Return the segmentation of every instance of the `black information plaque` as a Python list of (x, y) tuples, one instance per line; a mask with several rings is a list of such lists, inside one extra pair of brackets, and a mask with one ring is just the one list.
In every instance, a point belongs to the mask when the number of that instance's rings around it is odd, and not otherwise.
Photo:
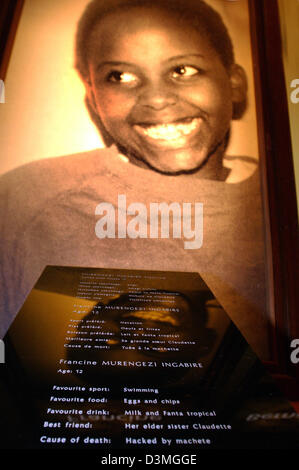
[(203, 449), (294, 449), (298, 447), (298, 415), (281, 394), (254, 353), (197, 273), (183, 273), (48, 266), (30, 294), (4, 339), (6, 356), (1, 368), (1, 435), (0, 448), (5, 449), (95, 449), (101, 453), (121, 449), (133, 452), (143, 449), (147, 452), (197, 452)]

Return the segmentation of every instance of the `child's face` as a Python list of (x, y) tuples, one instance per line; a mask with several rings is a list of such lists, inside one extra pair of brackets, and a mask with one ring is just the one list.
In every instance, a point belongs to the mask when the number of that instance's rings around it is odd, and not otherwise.
[(119, 144), (129, 152), (158, 171), (175, 173), (181, 171), (190, 171), (199, 168), (209, 155), (213, 154), (223, 140), (229, 128), (232, 115), (232, 93), (231, 78), (216, 52), (210, 45), (207, 39), (187, 23), (175, 15), (147, 8), (136, 7), (127, 11), (111, 13), (96, 26), (91, 34), (88, 47), (89, 79), (87, 90), (91, 101), (104, 126), (115, 142)]

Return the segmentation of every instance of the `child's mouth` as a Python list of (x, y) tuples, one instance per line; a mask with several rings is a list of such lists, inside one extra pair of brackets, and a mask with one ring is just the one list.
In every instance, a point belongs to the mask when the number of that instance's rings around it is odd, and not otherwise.
[(188, 118), (177, 122), (161, 124), (151, 125), (136, 124), (134, 127), (138, 134), (154, 140), (163, 145), (165, 143), (178, 145), (184, 143), (187, 138), (197, 131), (203, 119), (198, 117), (196, 118)]

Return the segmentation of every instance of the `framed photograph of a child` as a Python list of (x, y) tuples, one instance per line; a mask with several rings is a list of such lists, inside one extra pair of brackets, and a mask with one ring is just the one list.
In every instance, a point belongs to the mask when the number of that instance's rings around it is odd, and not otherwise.
[(286, 96), (280, 47), (279, 19), (276, 1), (226, 0), (26, 0), (11, 2), (2, 23), (8, 25), (0, 39), (5, 46), (0, 70), (5, 90), (5, 103), (0, 105), (1, 123), (0, 135), (1, 147), (0, 178), (1, 209), (1, 298), (0, 327), (2, 337), (46, 265), (77, 266), (199, 272), (247, 340), (273, 374), (279, 376), (281, 385), (292, 400), (297, 400), (296, 378), (299, 369), (290, 359), (290, 342), (299, 336), (297, 315), (298, 297), (296, 286), (297, 214)]

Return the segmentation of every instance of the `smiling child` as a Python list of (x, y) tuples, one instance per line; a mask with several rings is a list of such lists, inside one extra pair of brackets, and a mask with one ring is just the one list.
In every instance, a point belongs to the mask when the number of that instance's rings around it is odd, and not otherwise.
[[(246, 107), (247, 82), (245, 72), (235, 61), (231, 40), (220, 16), (203, 1), (185, 0), (130, 1), (126, 0), (94, 0), (87, 7), (78, 25), (76, 40), (76, 67), (85, 85), (88, 109), (108, 148), (74, 155), (43, 160), (25, 165), (4, 175), (0, 181), (2, 226), (1, 231), (1, 332), (6, 330), (46, 265), (56, 265), (199, 272), (255, 350), (265, 357), (267, 353), (265, 306), (265, 270), (263, 228), (259, 181), (255, 160), (249, 157), (228, 157), (225, 153), (229, 137), (231, 120), (241, 117)], [(135, 237), (117, 228), (111, 237), (97, 237), (95, 233), (98, 203), (113, 205), (119, 220), (124, 216), (117, 204), (119, 195), (129, 203), (146, 209), (144, 216), (130, 222), (136, 225), (144, 223), (148, 233), (135, 231)], [(187, 204), (203, 203), (203, 244), (199, 249), (185, 250), (183, 240), (175, 231), (174, 206), (178, 211)], [(147, 217), (152, 203), (168, 205), (169, 236), (154, 236)]]
[[(86, 86), (88, 101), (94, 113), (100, 120), (110, 138), (130, 159), (136, 159), (151, 168), (164, 173), (197, 172), (200, 177), (224, 179), (227, 175), (223, 168), (222, 161), (234, 108), (246, 101), (246, 78), (243, 69), (234, 63), (232, 43), (219, 15), (203, 2), (159, 1), (153, 2), (141, 1), (112, 1), (104, 8), (105, 2), (93, 1), (81, 21), (77, 38), (78, 68)], [(213, 26), (221, 43), (215, 48), (215, 36), (212, 43), (206, 29)], [(80, 59), (84, 53), (84, 61)]]

